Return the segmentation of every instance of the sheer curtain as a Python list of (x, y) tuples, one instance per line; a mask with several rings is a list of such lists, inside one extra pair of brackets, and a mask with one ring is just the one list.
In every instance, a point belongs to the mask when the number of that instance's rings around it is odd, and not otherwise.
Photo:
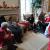
[(31, 8), (32, 4), (32, 0), (20, 0), (21, 6), (21, 18), (22, 22), (24, 19), (23, 15), (26, 14), (32, 14), (32, 6)]

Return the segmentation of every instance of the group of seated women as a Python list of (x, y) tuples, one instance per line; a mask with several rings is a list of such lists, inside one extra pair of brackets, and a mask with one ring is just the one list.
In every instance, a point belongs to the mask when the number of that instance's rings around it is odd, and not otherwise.
[(35, 22), (35, 18), (33, 14), (28, 18), (27, 17), (27, 21), (29, 21), (31, 30), (33, 30), (35, 32), (39, 32), (44, 33), (47, 25), (49, 24), (47, 22), (46, 24), (45, 18), (45, 14), (41, 13), (38, 18), (38, 20), (36, 24)]
[[(9, 18), (8, 22), (5, 20), (4, 16), (2, 16), (0, 17), (0, 47), (7, 46), (7, 50), (16, 50), (17, 46), (13, 44), (16, 44), (16, 41), (17, 43), (22, 43), (22, 37), (23, 37), (22, 30), (21, 27), (17, 24), (17, 22), (12, 22), (12, 17)], [(37, 23), (35, 23), (35, 20), (33, 14), (29, 18), (28, 17), (26, 21), (28, 21), (29, 25), (26, 24), (28, 26), (28, 30), (33, 30), (34, 32), (41, 32), (41, 33), (47, 32), (45, 31), (46, 30), (46, 27), (48, 25), (48, 23), (45, 23), (45, 21), (43, 17), (44, 17), (44, 14), (40, 14), (39, 18)], [(24, 24), (19, 22), (20, 24)], [(25, 28), (27, 28), (26, 26)], [(25, 24), (25, 23), (24, 23)], [(48, 27), (47, 28), (48, 28)]]
[[(2, 16), (2, 19), (0, 16), (0, 43), (1, 47), (6, 46), (7, 46), (7, 50), (16, 50), (17, 46), (13, 45), (17, 43), (15, 42), (19, 43), (22, 43), (22, 36), (23, 38), (22, 32), (22, 28), (21, 30), (20, 26), (16, 25), (16, 23), (11, 21), (11, 17), (10, 17), (8, 22), (6, 22), (6, 19), (5, 21), (4, 16)], [(4, 20), (3, 21), (3, 19), (4, 19)]]

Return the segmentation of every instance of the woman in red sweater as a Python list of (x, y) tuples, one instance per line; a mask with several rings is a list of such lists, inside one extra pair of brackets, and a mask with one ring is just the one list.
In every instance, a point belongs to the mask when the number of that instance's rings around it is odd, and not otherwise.
[[(1, 39), (0, 42), (4, 43), (2, 44), (2, 46), (5, 45), (7, 46), (7, 50), (16, 50), (16, 46), (13, 45), (13, 38), (14, 38), (14, 36), (11, 31), (7, 28), (8, 23), (7, 22), (4, 22), (1, 24), (0, 32), (1, 32), (2, 36), (0, 35), (0, 38)], [(2, 38), (2, 39), (1, 38)]]

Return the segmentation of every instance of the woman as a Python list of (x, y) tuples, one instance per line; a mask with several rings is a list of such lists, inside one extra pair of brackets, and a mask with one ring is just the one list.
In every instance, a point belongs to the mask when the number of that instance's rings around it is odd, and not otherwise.
[(22, 40), (22, 35), (23, 37), (22, 32), (22, 31), (19, 25), (18, 27), (15, 22), (12, 21), (12, 17), (10, 17), (8, 23), (8, 27), (12, 32), (14, 35), (14, 39), (15, 37), (16, 42), (20, 43), (24, 42)]
[(4, 40), (3, 45), (6, 45), (7, 46), (7, 50), (16, 50), (17, 46), (13, 45), (14, 43), (13, 42), (14, 36), (11, 31), (6, 27), (8, 27), (8, 23), (7, 22), (3, 22), (1, 25), (1, 29), (3, 30), (4, 34)]
[(5, 16), (0, 16), (0, 26), (1, 28), (1, 23), (4, 22), (6, 22), (5, 18), (3, 17)]
[(34, 25), (33, 27), (33, 25), (35, 20), (34, 19), (33, 13), (27, 20), (28, 21), (30, 25), (29, 29), (32, 30), (33, 30)]
[(46, 28), (44, 35), (46, 36), (50, 35), (50, 30), (49, 32), (50, 28), (50, 21), (48, 25)]

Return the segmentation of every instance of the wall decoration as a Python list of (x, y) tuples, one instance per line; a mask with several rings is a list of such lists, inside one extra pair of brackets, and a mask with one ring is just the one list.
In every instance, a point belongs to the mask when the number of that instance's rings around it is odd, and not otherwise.
[(19, 8), (19, 1), (17, 0), (0, 0), (0, 8), (17, 8), (15, 7)]

